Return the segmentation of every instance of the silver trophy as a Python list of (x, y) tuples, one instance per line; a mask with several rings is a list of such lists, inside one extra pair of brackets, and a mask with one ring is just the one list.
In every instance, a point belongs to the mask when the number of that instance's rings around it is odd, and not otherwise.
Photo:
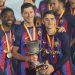
[[(27, 43), (28, 53), (28, 55), (35, 55), (35, 53), (38, 57), (39, 52), (43, 51), (42, 50), (41, 48), (40, 50), (40, 42), (38, 41), (31, 41)], [(30, 68), (34, 68), (35, 65), (35, 68), (36, 70), (36, 66), (37, 67), (41, 65), (43, 64), (41, 63), (40, 63), (38, 59), (37, 60), (33, 62), (29, 62), (29, 66)], [(36, 71), (36, 75), (43, 75), (38, 72), (40, 71)]]

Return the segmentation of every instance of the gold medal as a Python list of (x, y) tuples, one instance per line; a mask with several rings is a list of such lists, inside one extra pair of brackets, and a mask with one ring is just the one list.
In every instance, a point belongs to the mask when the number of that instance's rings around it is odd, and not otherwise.
[(8, 54), (7, 52), (7, 57), (10, 58), (12, 58), (12, 53), (10, 51)]

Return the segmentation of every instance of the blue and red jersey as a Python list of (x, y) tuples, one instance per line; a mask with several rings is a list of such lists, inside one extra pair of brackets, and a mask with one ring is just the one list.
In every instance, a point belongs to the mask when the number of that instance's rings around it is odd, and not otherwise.
[(59, 26), (61, 26), (65, 27), (66, 31), (70, 34), (69, 35), (71, 41), (72, 35), (72, 31), (74, 27), (75, 29), (75, 17), (71, 15), (71, 14), (65, 11), (61, 18), (60, 19), (58, 15), (56, 18), (58, 27)]
[[(71, 54), (72, 66), (73, 75), (75, 74), (75, 45), (74, 43), (71, 47)], [(72, 15), (75, 17), (75, 7), (74, 7), (70, 9)], [(75, 39), (75, 28), (73, 28), (72, 31), (72, 39), (71, 40)]]
[(41, 15), (42, 19), (44, 14), (47, 10), (48, 12), (48, 4), (46, 0), (42, 1), (41, 1), (39, 5), (39, 11)]
[[(7, 52), (6, 54), (4, 50), (7, 50), (7, 46), (5, 34), (3, 30), (1, 28), (0, 31), (0, 75), (14, 75), (14, 72), (11, 60), (12, 59), (7, 57)], [(10, 31), (8, 32), (6, 32), (10, 46), (11, 48), (13, 45), (14, 40), (13, 31), (11, 30), (12, 35), (11, 36), (11, 42), (10, 39)], [(12, 53), (12, 48), (11, 51)]]
[[(46, 35), (47, 34), (47, 32), (43, 38), (43, 47), (46, 51), (47, 50), (48, 53), (46, 59), (47, 61), (48, 59), (49, 63), (53, 65), (55, 71), (51, 74), (54, 75), (71, 75), (70, 63), (69, 59), (70, 55), (69, 40), (69, 38), (67, 34), (65, 33), (56, 33), (54, 36), (54, 51), (53, 50), (51, 47)], [(52, 44), (52, 38), (53, 36), (49, 36), (51, 41)]]
[[(26, 46), (27, 42), (31, 40), (30, 39), (26, 30), (24, 27), (24, 23), (22, 23), (18, 28), (18, 29), (15, 33), (15, 40), (14, 44), (15, 46), (19, 46), (19, 53), (24, 56), (28, 56), (27, 51), (28, 50)], [(19, 69), (18, 75), (26, 75), (26, 69), (30, 68), (29, 67), (29, 66), (28, 62), (20, 61), (19, 64), (18, 68), (19, 66), (18, 70)], [(35, 39), (37, 40), (41, 40), (42, 35), (41, 28), (42, 27), (37, 27), (36, 29), (36, 33), (35, 37), (36, 35)], [(33, 39), (33, 27), (28, 27), (30, 33)]]
[[(72, 15), (75, 17), (75, 6), (74, 8), (70, 8), (72, 9), (70, 10)], [(75, 34), (74, 31), (75, 33), (75, 28), (73, 28), (72, 33), (72, 37), (75, 38)]]

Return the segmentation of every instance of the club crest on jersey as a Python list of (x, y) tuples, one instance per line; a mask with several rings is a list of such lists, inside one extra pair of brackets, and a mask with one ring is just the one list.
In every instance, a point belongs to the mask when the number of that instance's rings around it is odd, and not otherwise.
[(61, 18), (60, 23), (61, 24), (64, 22)]
[(56, 48), (59, 44), (59, 42), (55, 42), (54, 46), (55, 45)]
[(40, 37), (41, 35), (41, 31), (39, 29), (38, 34)]

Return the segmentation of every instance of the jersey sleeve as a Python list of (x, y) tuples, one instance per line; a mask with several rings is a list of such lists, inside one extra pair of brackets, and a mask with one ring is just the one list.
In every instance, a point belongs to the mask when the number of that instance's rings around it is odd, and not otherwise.
[(20, 46), (22, 33), (21, 26), (17, 26), (16, 28), (15, 26), (14, 33), (14, 46)]

